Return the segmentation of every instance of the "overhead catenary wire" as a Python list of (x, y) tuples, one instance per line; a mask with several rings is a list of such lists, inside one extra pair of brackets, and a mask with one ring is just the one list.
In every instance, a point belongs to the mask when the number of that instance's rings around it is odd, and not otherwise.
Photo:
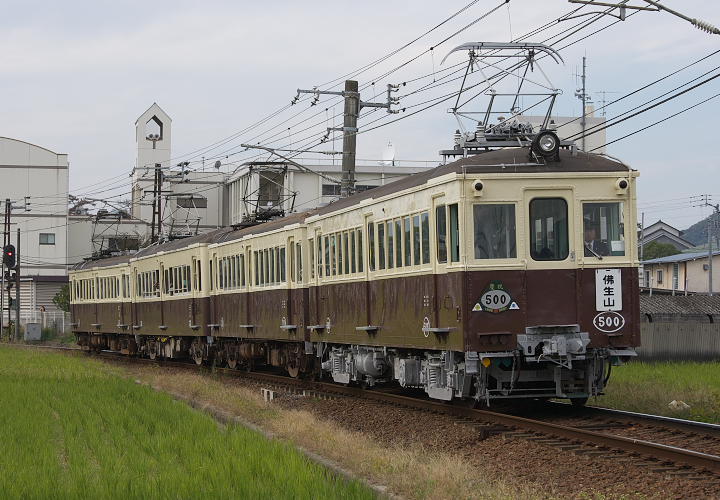
[(685, 108), (662, 119), (656, 121), (621, 137), (605, 143), (605, 145), (594, 148), (589, 151), (594, 151), (611, 144), (618, 142), (655, 126), (682, 114), (706, 103), (720, 96), (720, 92), (691, 106)]

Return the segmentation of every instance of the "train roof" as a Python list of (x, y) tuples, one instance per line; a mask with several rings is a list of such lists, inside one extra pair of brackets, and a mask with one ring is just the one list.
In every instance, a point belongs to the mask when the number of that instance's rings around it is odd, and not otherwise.
[(571, 153), (567, 150), (559, 150), (560, 161), (540, 164), (530, 162), (528, 148), (508, 148), (494, 150), (460, 159), (451, 163), (418, 173), (335, 202), (318, 210), (321, 215), (352, 206), (366, 199), (383, 197), (393, 193), (419, 186), (434, 178), (453, 173), (459, 174), (466, 173), (472, 174), (485, 173), (560, 173), (575, 172), (579, 173), (602, 172), (630, 172), (631, 168), (619, 161), (604, 156), (582, 152)]
[(264, 223), (239, 229), (228, 227), (221, 228), (199, 235), (145, 247), (135, 254), (83, 262), (74, 266), (72, 270), (82, 270), (128, 263), (131, 259), (151, 256), (163, 252), (178, 250), (197, 244), (210, 244), (234, 241), (249, 236), (273, 231), (293, 224), (302, 223), (308, 218), (315, 215), (325, 215), (354, 206), (368, 199), (379, 198), (426, 184), (429, 180), (449, 174), (508, 173), (557, 173), (628, 172), (633, 170), (623, 163), (604, 156), (582, 152), (573, 153), (567, 150), (559, 150), (560, 161), (538, 164), (529, 162), (529, 153), (527, 148), (509, 148), (494, 150), (460, 159), (454, 162), (417, 173), (334, 202), (320, 208), (296, 213)]

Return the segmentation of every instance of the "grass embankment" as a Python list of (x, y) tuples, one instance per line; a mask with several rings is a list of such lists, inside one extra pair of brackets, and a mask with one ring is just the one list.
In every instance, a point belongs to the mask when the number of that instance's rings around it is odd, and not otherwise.
[(221, 426), (210, 417), (130, 379), (120, 376), (121, 370), (87, 358), (0, 347), (0, 491), (3, 498), (372, 498), (373, 494), (359, 483), (340, 480), (286, 444), (268, 440), (257, 433), (237, 425)]
[[(600, 397), (590, 403), (611, 408), (676, 417), (720, 424), (720, 362), (697, 363), (693, 362), (660, 362), (654, 363), (632, 362), (626, 365), (614, 368), (605, 396)], [(673, 410), (667, 405), (673, 400), (686, 402), (691, 407), (684, 410)]]

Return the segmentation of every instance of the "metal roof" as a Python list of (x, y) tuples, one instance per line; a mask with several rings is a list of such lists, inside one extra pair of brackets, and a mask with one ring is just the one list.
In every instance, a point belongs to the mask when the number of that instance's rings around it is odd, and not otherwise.
[[(682, 253), (664, 257), (642, 261), (641, 264), (645, 265), (650, 264), (657, 264), (674, 263), (690, 261), (706, 258), (708, 257), (708, 252), (695, 252), (693, 253)], [(713, 252), (713, 256), (720, 255), (720, 251), (715, 251), (717, 252)]]
[(680, 295), (673, 296), (667, 295), (652, 295), (652, 296), (640, 294), (640, 309), (642, 314), (720, 314), (720, 295), (709, 296), (707, 295), (690, 295), (686, 296)]

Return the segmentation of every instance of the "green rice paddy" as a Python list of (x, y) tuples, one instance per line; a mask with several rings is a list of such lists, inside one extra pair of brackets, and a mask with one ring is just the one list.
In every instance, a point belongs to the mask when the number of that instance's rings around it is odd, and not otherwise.
[(270, 440), (241, 426), (222, 426), (210, 417), (149, 388), (115, 374), (112, 368), (86, 357), (26, 350), (2, 346), (0, 350), (0, 495), (4, 498), (189, 498), (253, 498), (292, 499), (315, 498), (373, 498), (373, 493), (361, 484), (340, 479), (284, 443)]

